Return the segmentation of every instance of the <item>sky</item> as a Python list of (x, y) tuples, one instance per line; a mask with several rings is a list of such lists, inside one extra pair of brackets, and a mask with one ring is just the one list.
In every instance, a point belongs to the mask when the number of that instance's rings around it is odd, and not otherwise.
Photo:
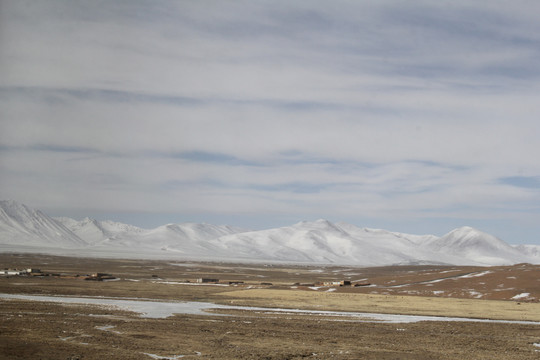
[(472, 226), (512, 243), (540, 243), (540, 1), (425, 1), (419, 0), (253, 1), (151, 1), (1, 0), (0, 5), (0, 198), (15, 200), (55, 216), (106, 218), (151, 229), (166, 223), (201, 222), (239, 226), (255, 230), (290, 225), (303, 220), (325, 219), (401, 232), (442, 235), (459, 226)]

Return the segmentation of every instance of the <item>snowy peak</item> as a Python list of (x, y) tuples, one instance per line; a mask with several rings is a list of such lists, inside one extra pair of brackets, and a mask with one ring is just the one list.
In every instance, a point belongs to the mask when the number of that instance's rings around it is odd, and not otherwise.
[(179, 254), (189, 257), (199, 258), (203, 259), (228, 257), (230, 254), (225, 254), (210, 241), (216, 238), (242, 232), (245, 230), (227, 226), (223, 226), (207, 224), (189, 223), (184, 223), (180, 224), (167, 224), (145, 232), (136, 237), (133, 237), (134, 246), (147, 249), (159, 249), (163, 251)]
[(12, 200), (2, 200), (0, 203), (0, 207), (3, 213), (10, 218), (19, 220), (30, 217), (35, 211), (30, 209), (23, 204), (18, 203)]
[(86, 245), (86, 242), (73, 233), (63, 225), (57, 222), (40, 211), (32, 209), (24, 205), (13, 201), (10, 200), (6, 201), (0, 201), (0, 239), (5, 243), (27, 246), (53, 246), (73, 248)]
[(184, 241), (204, 241), (245, 231), (242, 229), (225, 226), (207, 224), (191, 223), (183, 223), (179, 224), (169, 224), (161, 226), (150, 231), (149, 233), (154, 234), (159, 237), (167, 237), (168, 234)]
[(101, 228), (110, 233), (116, 234), (117, 233), (127, 233), (125, 232), (134, 233), (138, 233), (143, 232), (146, 230), (132, 225), (112, 221), (108, 220), (103, 220), (105, 221), (100, 221), (100, 224)]
[(475, 259), (476, 263), (487, 265), (502, 265), (523, 262), (525, 254), (494, 236), (471, 227), (465, 226), (452, 231), (440, 238), (430, 241), (426, 245), (432, 250), (459, 256), (465, 259)]
[(342, 228), (336, 224), (324, 219), (320, 219), (312, 222), (306, 221), (299, 222), (291, 227), (301, 230), (314, 231), (320, 231), (332, 233), (337, 234), (348, 235), (346, 231)]
[(494, 250), (498, 249), (503, 250), (508, 250), (512, 249), (509, 245), (494, 236), (468, 226), (466, 226), (455, 229), (442, 237), (433, 241), (432, 244), (439, 246), (442, 248), (450, 248), (457, 250), (465, 248), (469, 249), (473, 248), (483, 250), (489, 249)]

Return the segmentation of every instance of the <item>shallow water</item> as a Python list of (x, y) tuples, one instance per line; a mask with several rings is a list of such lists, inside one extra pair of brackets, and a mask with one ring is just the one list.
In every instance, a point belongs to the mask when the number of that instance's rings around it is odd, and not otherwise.
[(35, 301), (64, 303), (85, 304), (108, 306), (139, 313), (141, 317), (150, 318), (166, 318), (176, 314), (227, 316), (223, 314), (206, 312), (206, 310), (214, 309), (237, 310), (243, 310), (268, 313), (293, 313), (293, 314), (330, 317), (336, 320), (391, 323), (410, 323), (424, 321), (455, 321), (501, 323), (540, 325), (540, 322), (528, 321), (515, 321), (432, 316), (389, 314), (350, 312), (271, 308), (227, 305), (223, 305), (205, 302), (173, 301), (154, 301), (150, 299), (145, 300), (128, 298), (82, 297), (52, 296), (9, 294), (0, 294), (0, 299), (17, 299)]

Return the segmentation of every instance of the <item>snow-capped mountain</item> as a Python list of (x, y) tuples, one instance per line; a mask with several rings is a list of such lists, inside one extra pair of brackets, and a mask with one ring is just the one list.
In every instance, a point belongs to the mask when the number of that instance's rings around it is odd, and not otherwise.
[(38, 210), (35, 210), (11, 200), (0, 201), (0, 242), (4, 244), (28, 246), (59, 247), (75, 248), (87, 245), (85, 241), (64, 226)]
[(377, 229), (362, 228), (346, 223), (332, 223), (326, 220), (304, 221), (290, 226), (258, 231), (249, 231), (234, 227), (192, 223), (168, 224), (152, 229), (142, 229), (131, 225), (108, 221), (102, 221), (86, 218), (80, 221), (68, 218), (52, 219), (38, 210), (34, 210), (13, 201), (0, 201), (0, 251), (46, 252), (56, 254), (74, 254), (99, 257), (134, 258), (149, 258), (265, 262), (284, 262), (376, 266), (402, 264), (498, 265), (525, 262), (540, 263), (540, 247), (532, 245), (511, 246), (493, 236), (470, 227), (456, 229), (441, 237), (430, 235), (413, 235)]

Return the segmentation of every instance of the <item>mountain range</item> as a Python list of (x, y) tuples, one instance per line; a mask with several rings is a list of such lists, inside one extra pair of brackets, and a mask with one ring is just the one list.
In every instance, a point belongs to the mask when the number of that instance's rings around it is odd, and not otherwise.
[(193, 223), (169, 224), (152, 229), (144, 229), (131, 225), (110, 221), (100, 221), (88, 218), (79, 221), (66, 217), (52, 218), (40, 211), (14, 201), (0, 201), (0, 252), (27, 252), (94, 257), (154, 259), (200, 260), (279, 263), (323, 264), (370, 266), (425, 264), (481, 265), (485, 266), (521, 263), (525, 262), (540, 264), (540, 245), (511, 245), (491, 235), (470, 227), (458, 228), (441, 237), (430, 235), (413, 235), (378, 229), (362, 228), (346, 223), (333, 223), (326, 220), (305, 221), (289, 226), (257, 231), (253, 231), (229, 226)]

